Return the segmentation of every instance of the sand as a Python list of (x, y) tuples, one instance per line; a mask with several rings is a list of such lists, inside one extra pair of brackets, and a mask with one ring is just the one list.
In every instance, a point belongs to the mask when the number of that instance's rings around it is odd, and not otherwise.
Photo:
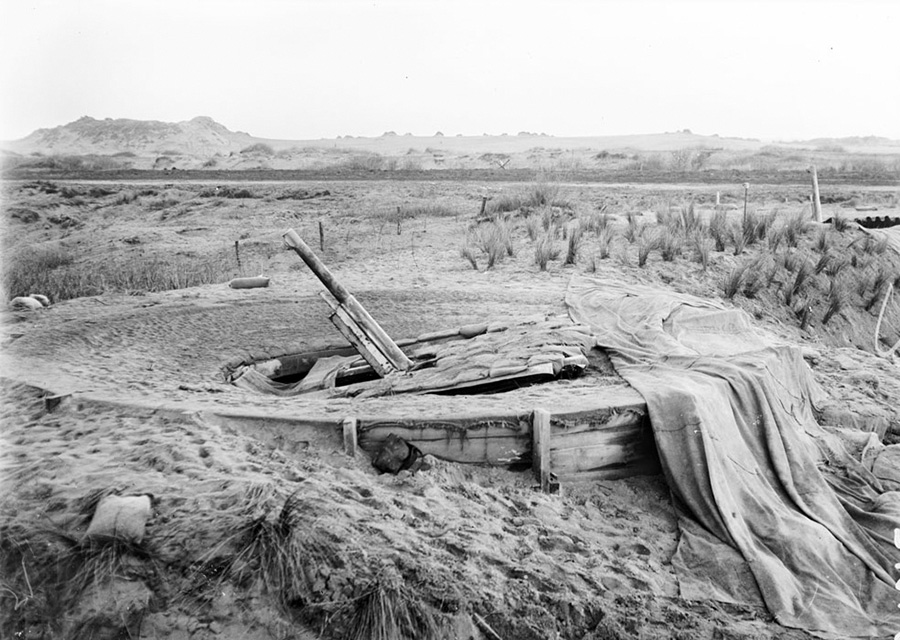
[[(279, 249), (280, 231), (293, 226), (317, 249), (317, 220), (326, 222), (325, 260), (392, 336), (400, 338), (476, 322), (565, 313), (562, 296), (571, 273), (590, 269), (587, 254), (574, 267), (552, 262), (549, 272), (538, 271), (523, 228), (518, 229), (516, 254), (489, 270), (474, 271), (458, 253), (485, 186), (473, 184), (333, 183), (298, 185), (334, 195), (286, 204), (272, 199), (214, 204), (194, 198), (196, 184), (170, 187), (177, 204), (151, 214), (139, 202), (117, 206), (102, 202), (70, 210), (82, 225), (64, 229), (17, 223), (18, 242), (59, 242), (97, 248), (85, 261), (191, 250), (199, 255), (243, 242), (246, 265), (216, 284), (138, 295), (111, 293), (59, 302), (42, 312), (7, 312), (4, 318), (0, 530), (3, 554), (3, 633), (35, 638), (95, 633), (95, 637), (196, 638), (340, 637), (355, 603), (389, 564), (438, 618), (445, 638), (805, 638), (804, 632), (782, 628), (761, 607), (682, 599), (670, 560), (678, 538), (677, 522), (661, 475), (566, 485), (559, 496), (537, 493), (531, 471), (461, 465), (431, 458), (417, 474), (378, 475), (364, 456), (347, 457), (337, 437), (297, 438), (275, 419), (307, 414), (335, 419), (364, 412), (413, 414), (425, 408), (449, 412), (564, 401), (571, 388), (557, 385), (492, 396), (316, 400), (260, 396), (225, 383), (221, 368), (235, 358), (260, 357), (342, 342), (317, 295), (320, 285), (294, 255)], [(826, 419), (894, 441), (900, 433), (898, 365), (861, 350), (867, 328), (853, 315), (801, 331), (792, 315), (771, 298), (734, 299), (778, 337), (802, 345), (817, 379), (832, 396)], [(117, 549), (116, 564), (100, 564), (80, 543), (99, 500), (106, 495), (152, 495), (152, 511), (140, 549)], [(720, 278), (738, 258), (718, 253), (710, 273), (685, 258), (668, 264), (655, 255), (644, 269), (615, 259), (597, 261), (596, 274), (721, 298)], [(254, 523), (274, 527), (290, 501), (291, 532), (311, 550), (304, 579), (287, 585), (255, 557), (240, 557), (241, 533)], [(613, 198), (639, 210), (655, 195), (631, 188), (614, 194), (570, 185), (568, 196), (579, 213)], [(396, 202), (443, 202), (459, 214), (413, 218), (385, 223)], [(272, 278), (268, 289), (229, 289), (227, 279), (255, 268)], [(17, 204), (60, 214), (38, 195), (17, 192)], [(98, 566), (113, 569), (87, 580), (84, 573)], [(792, 188), (772, 188), (773, 205)], [(272, 194), (283, 186), (254, 187)], [(522, 185), (490, 186), (510, 192)]]

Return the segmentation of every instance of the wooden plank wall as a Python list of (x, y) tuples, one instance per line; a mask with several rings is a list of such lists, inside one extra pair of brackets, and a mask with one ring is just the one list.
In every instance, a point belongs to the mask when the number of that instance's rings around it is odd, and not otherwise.
[(358, 418), (358, 448), (372, 454), (390, 433), (394, 433), (416, 447), (425, 454), (456, 462), (506, 465), (531, 462), (531, 413), (486, 416), (447, 418), (420, 418), (407, 420), (370, 418)]

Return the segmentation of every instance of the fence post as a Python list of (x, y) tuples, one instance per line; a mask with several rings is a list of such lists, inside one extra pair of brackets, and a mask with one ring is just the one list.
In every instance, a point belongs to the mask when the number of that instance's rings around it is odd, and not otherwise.
[(815, 165), (812, 165), (809, 170), (811, 174), (812, 184), (812, 210), (814, 221), (821, 223), (822, 221), (822, 215), (817, 172)]
[(535, 479), (539, 481), (541, 491), (548, 494), (551, 488), (550, 469), (550, 413), (545, 410), (537, 408), (533, 412), (532, 430), (533, 444), (532, 463)]
[(357, 419), (354, 417), (347, 417), (342, 421), (344, 453), (352, 458), (356, 455), (357, 449)]

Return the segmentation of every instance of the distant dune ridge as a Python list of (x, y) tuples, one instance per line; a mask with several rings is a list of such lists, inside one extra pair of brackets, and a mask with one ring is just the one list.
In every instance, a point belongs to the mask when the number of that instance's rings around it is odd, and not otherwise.
[(339, 136), (335, 139), (301, 140), (264, 139), (229, 129), (206, 115), (175, 123), (109, 118), (100, 120), (85, 116), (73, 122), (52, 128), (39, 129), (21, 140), (1, 142), (5, 168), (28, 166), (54, 169), (47, 157), (95, 157), (89, 168), (180, 169), (308, 169), (339, 168), (371, 170), (391, 170), (544, 168), (549, 165), (568, 169), (619, 168), (628, 164), (641, 170), (659, 168), (696, 171), (711, 167), (732, 168), (723, 161), (726, 154), (732, 163), (736, 155), (758, 154), (758, 165), (786, 159), (797, 167), (808, 160), (797, 153), (842, 154), (864, 154), (872, 156), (900, 156), (900, 141), (875, 136), (783, 142), (694, 134), (688, 128), (677, 132), (612, 136), (559, 137), (533, 133), (467, 136), (441, 134), (419, 136), (389, 132), (377, 137)]

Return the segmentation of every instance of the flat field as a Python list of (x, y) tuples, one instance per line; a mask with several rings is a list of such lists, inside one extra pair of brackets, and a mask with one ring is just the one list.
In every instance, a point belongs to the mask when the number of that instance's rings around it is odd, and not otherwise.
[[(900, 217), (900, 192), (896, 187), (825, 184), (822, 193), (825, 224), (812, 224), (806, 183), (752, 184), (747, 195), (740, 184), (595, 183), (570, 179), (482, 180), (475, 171), (456, 180), (341, 178), (253, 181), (245, 175), (120, 180), (16, 180), (3, 183), (3, 289), (8, 297), (41, 292), (55, 303), (41, 312), (3, 312), (0, 526), (2, 626), (5, 637), (101, 637), (186, 638), (389, 637), (355, 615), (377, 596), (424, 633), (435, 623), (444, 638), (806, 638), (807, 633), (783, 628), (759, 605), (684, 600), (670, 561), (679, 533), (662, 475), (567, 485), (560, 496), (535, 493), (530, 471), (460, 465), (436, 459), (417, 474), (378, 475), (364, 457), (351, 459), (335, 448), (276, 437), (269, 427), (216, 418), (223, 407), (233, 413), (350, 415), (359, 407), (351, 400), (315, 403), (252, 394), (224, 382), (220, 369), (230, 358), (344, 343), (317, 294), (323, 287), (280, 237), (294, 228), (394, 338), (465, 325), (566, 313), (563, 295), (573, 273), (659, 287), (725, 301), (749, 312), (763, 330), (804, 348), (805, 359), (831, 399), (823, 418), (828, 424), (877, 433), (887, 444), (900, 440), (900, 382), (896, 362), (873, 355), (900, 340), (900, 297), (885, 301), (892, 286), (900, 286), (900, 257), (886, 236), (851, 224), (857, 217)], [(87, 549), (79, 543), (100, 498), (110, 494), (153, 494), (153, 515), (138, 547)], [(505, 402), (499, 393), (490, 399), (382, 398), (370, 405), (384, 411)], [(271, 279), (267, 289), (231, 289), (229, 279), (263, 274)], [(565, 386), (534, 390), (529, 402), (564, 402)], [(883, 307), (880, 337), (874, 331)]]

